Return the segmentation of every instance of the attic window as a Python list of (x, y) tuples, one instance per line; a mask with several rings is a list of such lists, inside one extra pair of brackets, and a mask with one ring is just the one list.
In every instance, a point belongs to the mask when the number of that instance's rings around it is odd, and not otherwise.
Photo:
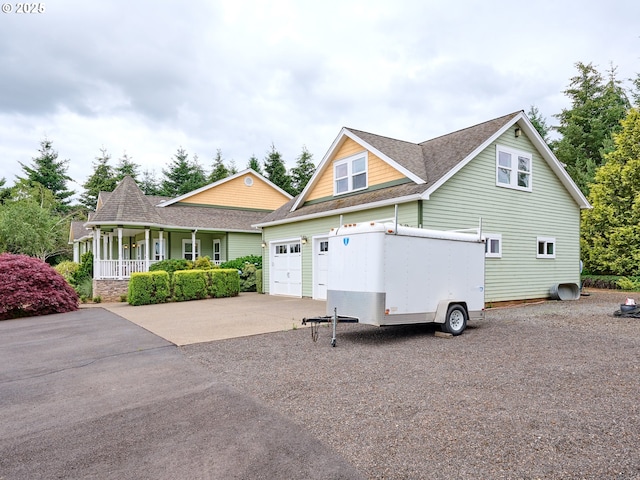
[(515, 150), (499, 145), (496, 148), (496, 185), (504, 187), (527, 191), (532, 191), (532, 155), (529, 153)]
[(247, 187), (251, 187), (253, 184), (254, 183), (252, 178), (250, 176), (246, 176), (244, 179), (244, 183)]
[(334, 195), (338, 195), (360, 190), (366, 189), (368, 185), (367, 176), (368, 159), (366, 151), (335, 162), (334, 163)]

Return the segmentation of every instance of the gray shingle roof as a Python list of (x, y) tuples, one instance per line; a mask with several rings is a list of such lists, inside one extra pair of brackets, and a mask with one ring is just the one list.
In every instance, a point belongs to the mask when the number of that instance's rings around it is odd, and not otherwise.
[(133, 179), (127, 176), (118, 185), (114, 191), (102, 196), (103, 205), (99, 210), (91, 215), (88, 225), (98, 225), (137, 224), (141, 226), (150, 225), (172, 228), (219, 230), (231, 230), (254, 231), (252, 225), (263, 219), (265, 211), (255, 211), (217, 207), (189, 206), (172, 205), (165, 207), (156, 207), (160, 203), (169, 197), (153, 196), (145, 196)]
[(260, 224), (284, 220), (346, 208), (423, 193), (435, 184), (493, 135), (522, 112), (519, 111), (461, 130), (417, 144), (381, 136), (349, 128), (346, 129), (425, 181), (425, 184), (407, 183), (386, 188), (327, 200), (323, 202), (304, 204), (292, 212), (290, 211), (298, 197), (263, 218)]

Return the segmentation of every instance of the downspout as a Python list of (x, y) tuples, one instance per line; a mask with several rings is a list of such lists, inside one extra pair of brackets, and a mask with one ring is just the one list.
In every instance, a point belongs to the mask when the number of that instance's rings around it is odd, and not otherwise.
[(419, 200), (418, 201), (418, 215), (417, 224), (419, 228), (422, 228), (423, 216), (423, 200), (421, 199)]

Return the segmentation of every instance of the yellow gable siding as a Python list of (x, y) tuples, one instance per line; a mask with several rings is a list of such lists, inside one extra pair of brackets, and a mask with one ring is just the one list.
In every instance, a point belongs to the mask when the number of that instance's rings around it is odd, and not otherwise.
[[(249, 173), (211, 188), (189, 197), (178, 203), (234, 207), (255, 209), (276, 210), (290, 199), (254, 175)], [(247, 176), (253, 180), (253, 184), (249, 187), (244, 183)]]
[[(364, 151), (363, 147), (348, 137), (340, 148), (339, 148), (331, 162), (328, 162), (324, 171), (314, 187), (309, 193), (306, 200), (311, 200), (333, 196), (334, 189), (333, 184), (333, 161), (340, 160)], [(368, 187), (388, 182), (405, 178), (403, 174), (369, 151), (368, 156)]]

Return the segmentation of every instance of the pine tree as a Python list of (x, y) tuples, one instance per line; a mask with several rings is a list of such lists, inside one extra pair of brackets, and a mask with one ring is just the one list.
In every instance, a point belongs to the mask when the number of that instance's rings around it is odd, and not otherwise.
[(173, 197), (183, 195), (203, 186), (206, 185), (207, 181), (204, 171), (199, 164), (196, 155), (193, 161), (189, 161), (188, 155), (184, 149), (180, 147), (175, 155), (175, 159), (169, 166), (167, 170), (163, 169), (162, 171), (165, 178), (161, 183), (161, 189), (162, 195)]
[(291, 183), (291, 178), (288, 174), (281, 154), (276, 149), (273, 143), (270, 150), (264, 160), (265, 173), (266, 177), (273, 183), (288, 193), (293, 194), (294, 192)]
[(247, 168), (253, 169), (256, 173), (263, 174), (261, 166), (259, 161), (255, 155), (252, 155), (247, 166)]
[(228, 177), (230, 173), (224, 163), (222, 156), (221, 149), (217, 149), (216, 156), (212, 165), (212, 170), (210, 174), (208, 179), (209, 183), (213, 183)]
[(564, 109), (556, 117), (561, 121), (557, 129), (563, 138), (551, 144), (552, 149), (559, 160), (567, 166), (567, 171), (585, 194), (589, 193), (589, 184), (593, 181), (596, 169), (605, 163), (604, 155), (612, 146), (611, 136), (620, 130), (620, 122), (624, 117), (630, 105), (625, 92), (616, 76), (615, 68), (610, 69), (608, 81), (603, 77), (592, 64), (585, 65), (579, 62), (576, 66), (579, 74), (572, 78), (569, 88), (564, 92), (572, 101), (571, 109)]
[(550, 127), (547, 125), (546, 120), (541, 114), (538, 109), (538, 108), (532, 105), (527, 115), (534, 127), (538, 132), (543, 139), (548, 145), (549, 141), (549, 133)]
[(73, 181), (67, 174), (69, 160), (58, 160), (58, 153), (52, 148), (52, 141), (45, 139), (40, 142), (39, 156), (33, 159), (33, 166), (27, 166), (21, 162), (19, 162), (26, 176), (17, 178), (21, 180), (25, 180), (38, 183), (52, 192), (58, 204), (57, 210), (64, 211), (69, 208), (70, 198), (75, 192), (67, 189), (67, 182)]
[(125, 152), (119, 160), (118, 164), (114, 170), (114, 174), (117, 182), (119, 182), (126, 176), (130, 176), (134, 181), (138, 181), (139, 170), (140, 166), (133, 161)]
[(301, 193), (315, 172), (315, 166), (312, 160), (313, 156), (304, 145), (302, 152), (297, 159), (296, 166), (291, 171), (291, 182), (294, 193), (294, 195)]
[(117, 181), (114, 175), (113, 168), (109, 165), (110, 157), (106, 150), (103, 146), (100, 150), (101, 156), (95, 158), (93, 165), (94, 170), (92, 174), (83, 185), (84, 191), (80, 197), (80, 203), (89, 210), (95, 210), (98, 196), (101, 191), (110, 192), (114, 190), (117, 184)]
[(142, 191), (146, 195), (158, 196), (162, 195), (162, 192), (154, 171), (153, 170), (145, 169), (142, 174), (142, 179), (138, 181), (138, 185)]

